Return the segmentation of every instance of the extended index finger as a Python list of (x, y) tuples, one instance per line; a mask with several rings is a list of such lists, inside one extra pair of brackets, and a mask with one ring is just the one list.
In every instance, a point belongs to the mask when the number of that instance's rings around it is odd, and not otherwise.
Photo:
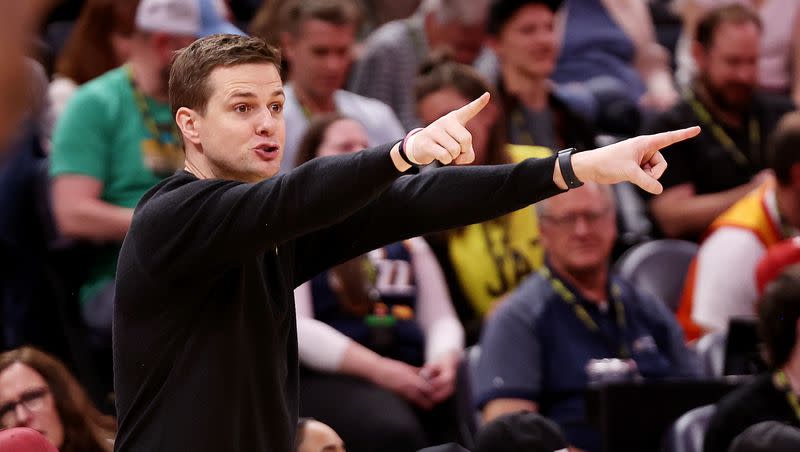
[(699, 134), (701, 130), (699, 126), (694, 126), (692, 127), (655, 134), (648, 137), (649, 141), (647, 147), (650, 152), (654, 152), (678, 142), (691, 138)]
[(490, 95), (487, 91), (477, 99), (458, 109), (451, 112), (450, 114), (460, 123), (464, 125), (484, 108), (489, 103)]

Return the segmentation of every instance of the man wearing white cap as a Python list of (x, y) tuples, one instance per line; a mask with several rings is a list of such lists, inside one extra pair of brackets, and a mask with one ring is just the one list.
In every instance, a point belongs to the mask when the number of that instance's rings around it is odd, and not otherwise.
[(91, 256), (89, 275), (79, 294), (84, 321), (94, 330), (103, 335), (110, 335), (116, 262), (121, 242), (128, 230), (135, 205), (148, 189), (184, 165), (178, 132), (168, 105), (168, 79), (170, 62), (174, 51), (184, 47), (199, 37), (217, 33), (243, 34), (225, 19), (225, 6), (222, 0), (141, 0), (136, 15), (136, 30), (132, 42), (130, 59), (123, 65), (83, 85), (70, 100), (54, 131), (51, 161), (52, 190), (55, 220), (62, 236), (100, 244)]

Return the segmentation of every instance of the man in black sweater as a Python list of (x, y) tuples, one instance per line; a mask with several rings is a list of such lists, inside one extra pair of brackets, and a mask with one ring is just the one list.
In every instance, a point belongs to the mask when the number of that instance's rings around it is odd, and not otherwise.
[(474, 156), (465, 123), (488, 103), (488, 94), (410, 135), (403, 141), (344, 156), (319, 158), (277, 177), (284, 135), (282, 88), (278, 53), (258, 39), (218, 34), (195, 42), (177, 55), (170, 76), (170, 101), (184, 140), (187, 167), (148, 191), (137, 207), (120, 255), (114, 319), (114, 368), (119, 426), (116, 451), (287, 451), (293, 450), (298, 401), (298, 359), (293, 289), (323, 269), (389, 243), (433, 231), (479, 222), (513, 211), (589, 180), (610, 184), (629, 179), (652, 192), (661, 191), (657, 179), (667, 166), (658, 149), (697, 133), (697, 128), (628, 140), (608, 147), (571, 156), (571, 151), (543, 160), (488, 167), (444, 168), (400, 178), (410, 167), (436, 160), (444, 164), (470, 162)]

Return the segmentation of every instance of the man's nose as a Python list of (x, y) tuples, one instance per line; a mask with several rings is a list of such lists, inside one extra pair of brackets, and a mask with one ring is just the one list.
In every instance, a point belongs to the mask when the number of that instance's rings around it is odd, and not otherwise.
[(276, 118), (274, 118), (273, 114), (270, 109), (266, 109), (264, 113), (258, 116), (258, 122), (256, 128), (257, 135), (270, 136), (274, 133), (276, 126)]
[(15, 408), (16, 426), (25, 426), (29, 423), (31, 419), (31, 415), (30, 411), (21, 404), (18, 404)]
[(590, 225), (588, 220), (585, 215), (578, 215), (575, 222), (574, 231), (576, 234), (583, 235), (590, 231)]
[(333, 55), (326, 57), (325, 63), (325, 67), (329, 74), (327, 75), (333, 75), (329, 73), (335, 73), (337, 76), (340, 71), (342, 71), (345, 65), (345, 61), (343, 57)]

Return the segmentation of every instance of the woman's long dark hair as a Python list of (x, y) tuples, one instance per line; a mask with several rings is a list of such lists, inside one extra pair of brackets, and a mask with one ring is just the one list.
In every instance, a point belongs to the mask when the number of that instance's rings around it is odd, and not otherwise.
[(138, 0), (90, 0), (85, 3), (75, 24), (56, 63), (55, 72), (72, 80), (80, 85), (118, 66), (123, 62), (117, 60), (117, 56), (112, 44), (112, 34), (116, 33), (127, 37), (133, 33), (135, 12), (138, 4)]
[(40, 374), (46, 382), (54, 400), (64, 431), (64, 440), (59, 452), (112, 452), (117, 423), (113, 417), (104, 415), (95, 408), (84, 390), (78, 382), (61, 362), (48, 354), (31, 347), (25, 346), (0, 354), (0, 373), (15, 363), (21, 363)]

